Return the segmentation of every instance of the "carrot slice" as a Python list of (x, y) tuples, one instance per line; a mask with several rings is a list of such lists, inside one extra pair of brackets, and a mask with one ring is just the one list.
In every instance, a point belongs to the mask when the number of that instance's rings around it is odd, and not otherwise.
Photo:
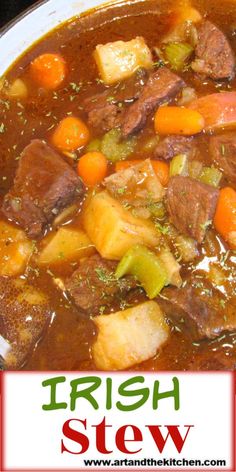
[(63, 119), (59, 124), (53, 134), (52, 139), (52, 144), (60, 150), (65, 151), (73, 151), (80, 147), (84, 146), (88, 143), (90, 135), (89, 131), (87, 127), (83, 122), (83, 121), (75, 117), (71, 116)]
[[(158, 160), (151, 160), (152, 165), (155, 173), (163, 186), (167, 186), (169, 179), (169, 165), (165, 162)], [(139, 160), (135, 159), (137, 160), (130, 160), (117, 162), (116, 166), (115, 167), (117, 173), (121, 170), (123, 170), (135, 165), (140, 164), (143, 160)]]
[(64, 81), (66, 74), (67, 70), (65, 61), (63, 57), (57, 54), (47, 53), (39, 56), (31, 62), (30, 69), (30, 73), (33, 80), (43, 87), (50, 90), (56, 89)]
[(83, 155), (80, 159), (78, 163), (77, 170), (78, 174), (82, 179), (84, 183), (88, 186), (92, 186), (97, 184), (101, 182), (105, 177), (107, 173), (108, 165), (106, 157), (100, 152), (94, 152), (89, 152)]
[(226, 187), (221, 189), (216, 211), (214, 219), (214, 225), (216, 229), (219, 233), (229, 244), (232, 249), (236, 249), (236, 191), (230, 187)]
[(151, 160), (152, 165), (155, 172), (160, 181), (163, 186), (167, 186), (169, 179), (169, 165), (165, 162), (158, 160)]
[(197, 111), (182, 107), (162, 106), (157, 111), (155, 115), (155, 119), (154, 124), (156, 133), (164, 135), (170, 134), (187, 135), (193, 135), (198, 133), (202, 131), (204, 127), (204, 119), (202, 115)]

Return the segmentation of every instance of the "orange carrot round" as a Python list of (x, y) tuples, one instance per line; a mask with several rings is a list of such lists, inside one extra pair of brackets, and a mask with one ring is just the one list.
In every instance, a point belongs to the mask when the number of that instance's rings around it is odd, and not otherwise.
[[(156, 160), (151, 160), (152, 165), (155, 173), (159, 179), (162, 185), (165, 186), (168, 184), (169, 178), (169, 165), (166, 163), (162, 161)], [(117, 173), (121, 170), (123, 170), (135, 165), (139, 164), (143, 161), (142, 160), (134, 159), (135, 160), (130, 160), (117, 162), (115, 168)]]
[(39, 56), (31, 62), (30, 67), (30, 73), (32, 78), (36, 82), (41, 86), (47, 89), (52, 90), (56, 89), (64, 81), (66, 74), (67, 70), (65, 60), (58, 54), (46, 53)]
[(182, 135), (193, 135), (198, 133), (202, 131), (204, 127), (204, 119), (202, 115), (197, 111), (182, 107), (163, 106), (158, 109), (155, 115), (154, 125), (156, 133), (163, 135), (173, 134)]
[(77, 170), (79, 175), (87, 186), (92, 186), (98, 184), (106, 177), (107, 173), (108, 165), (106, 157), (100, 152), (93, 151), (95, 152), (89, 152), (83, 155), (79, 160)]
[(90, 135), (87, 126), (83, 122), (83, 121), (75, 117), (71, 116), (63, 119), (59, 124), (54, 132), (52, 138), (52, 142), (55, 147), (62, 151), (73, 151), (80, 147), (84, 146), (88, 143)]
[(230, 187), (226, 187), (220, 190), (220, 194), (214, 219), (214, 225), (219, 234), (227, 241), (232, 249), (236, 249), (236, 191)]

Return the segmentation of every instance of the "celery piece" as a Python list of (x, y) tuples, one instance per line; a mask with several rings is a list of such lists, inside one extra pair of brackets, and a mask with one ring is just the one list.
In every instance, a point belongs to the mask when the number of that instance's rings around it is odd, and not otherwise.
[(189, 176), (192, 178), (198, 179), (201, 173), (203, 168), (203, 164), (202, 162), (197, 160), (192, 160), (194, 161), (189, 162), (188, 169)]
[(172, 160), (170, 164), (170, 176), (178, 175), (187, 176), (188, 174), (188, 159), (187, 155), (183, 154), (177, 154)]
[(100, 151), (101, 151), (101, 140), (99, 139), (95, 139), (93, 140), (87, 145), (86, 150), (87, 152)]
[(165, 47), (164, 52), (166, 60), (170, 63), (171, 67), (175, 70), (181, 70), (183, 69), (190, 58), (192, 54), (194, 49), (193, 48), (190, 44), (182, 42), (169, 42)]
[(218, 187), (221, 179), (222, 177), (222, 172), (220, 172), (217, 168), (211, 167), (203, 167), (202, 172), (199, 178), (200, 181), (206, 184), (210, 185), (214, 187)]
[(160, 139), (158, 135), (150, 137), (146, 140), (142, 147), (142, 151), (145, 152), (149, 152), (153, 151), (159, 142)]
[(121, 131), (118, 129), (113, 129), (106, 133), (102, 139), (101, 147), (101, 151), (107, 158), (109, 160), (114, 163), (118, 161), (126, 159), (134, 150), (137, 142), (137, 138), (133, 137), (125, 140), (121, 140)]
[(157, 255), (156, 255), (144, 246), (140, 245), (136, 245), (129, 249), (121, 260), (116, 269), (115, 275), (118, 279), (127, 274), (130, 274), (136, 277), (146, 292), (148, 297), (152, 299), (156, 297), (168, 282), (168, 275), (164, 264)]

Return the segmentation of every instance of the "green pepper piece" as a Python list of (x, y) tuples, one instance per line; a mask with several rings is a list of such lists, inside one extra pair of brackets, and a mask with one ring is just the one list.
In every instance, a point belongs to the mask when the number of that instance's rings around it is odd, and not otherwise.
[(148, 297), (152, 299), (156, 297), (168, 282), (168, 274), (162, 261), (152, 252), (144, 246), (140, 245), (136, 245), (127, 251), (118, 265), (115, 274), (116, 278), (120, 278), (127, 274), (135, 276), (146, 292)]

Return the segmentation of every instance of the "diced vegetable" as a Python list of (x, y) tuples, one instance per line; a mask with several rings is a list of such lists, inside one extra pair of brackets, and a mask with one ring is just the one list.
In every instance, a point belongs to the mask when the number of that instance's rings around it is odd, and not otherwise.
[(142, 245), (136, 245), (130, 248), (119, 263), (115, 274), (117, 278), (120, 278), (127, 274), (130, 274), (136, 277), (146, 292), (148, 297), (151, 299), (156, 297), (164, 287), (165, 285), (172, 284), (177, 286), (181, 286), (182, 282), (179, 271), (180, 271), (180, 266), (174, 258), (169, 249), (164, 249), (157, 255)]
[[(157, 160), (153, 160), (149, 161), (151, 162), (153, 168), (156, 175), (160, 181), (161, 184), (165, 187), (167, 186), (169, 179), (169, 165), (165, 162)], [(124, 161), (116, 163), (116, 168), (115, 166), (116, 172), (117, 172), (135, 165), (140, 164), (141, 160), (126, 160), (128, 161)]]
[(39, 56), (31, 62), (30, 68), (30, 72), (31, 76), (35, 82), (37, 82), (40, 86), (50, 90), (54, 90), (60, 86), (64, 80), (66, 76), (67, 69), (65, 61), (61, 55), (55, 54), (47, 53)]
[(165, 45), (164, 52), (166, 59), (169, 63), (172, 68), (173, 69), (178, 71), (183, 70), (191, 56), (193, 52), (193, 48), (190, 44), (182, 42), (170, 42), (166, 46)]
[(155, 228), (151, 222), (135, 217), (105, 191), (94, 195), (92, 195), (83, 212), (83, 222), (85, 230), (101, 256), (108, 259), (120, 260), (129, 248), (136, 244), (144, 244), (148, 246), (153, 247), (157, 245), (161, 234)]
[(156, 302), (152, 301), (144, 303), (128, 309), (107, 315), (98, 316), (93, 319), (98, 329), (98, 335), (92, 349), (93, 358), (97, 368), (104, 370), (114, 370), (125, 369), (144, 361), (154, 356), (159, 348), (167, 341), (170, 331), (162, 312)]
[(89, 131), (86, 125), (80, 119), (75, 117), (70, 116), (63, 119), (59, 124), (54, 132), (52, 136), (52, 142), (55, 147), (62, 151), (73, 151), (87, 144), (89, 140)]
[(178, 106), (185, 106), (192, 102), (193, 100), (197, 99), (197, 95), (195, 89), (190, 87), (184, 87), (182, 91), (182, 95), (178, 102), (177, 101)]
[(99, 139), (93, 139), (86, 147), (86, 151), (88, 152), (99, 151), (97, 152), (101, 151), (101, 140)]
[(151, 299), (156, 297), (167, 283), (168, 281), (168, 274), (166, 270), (165, 265), (160, 259), (159, 257), (144, 246), (139, 245), (135, 245), (126, 253), (118, 265), (115, 275), (118, 279), (127, 274), (130, 274), (136, 277), (146, 292), (148, 297)]
[(139, 163), (133, 166), (115, 173), (105, 179), (104, 184), (112, 195), (124, 204), (132, 206), (136, 208), (142, 207), (146, 207), (149, 202), (156, 202), (161, 200), (165, 196), (165, 191), (155, 173), (150, 160), (146, 159), (145, 161), (140, 160)]
[(203, 167), (202, 172), (199, 178), (200, 181), (206, 184), (211, 185), (217, 188), (219, 186), (222, 176), (222, 172), (220, 172), (217, 168), (213, 167)]
[(107, 133), (103, 136), (101, 143), (101, 151), (107, 158), (109, 160), (114, 163), (118, 161), (126, 159), (129, 155), (133, 153), (138, 140), (134, 137), (125, 140), (121, 140), (121, 133), (119, 129), (112, 129)]
[(151, 162), (154, 170), (162, 185), (165, 187), (168, 185), (169, 179), (169, 165), (165, 162), (157, 160), (152, 160)]
[(227, 280), (227, 276), (220, 265), (214, 264), (216, 263), (211, 263), (209, 267), (210, 270), (209, 271), (208, 277), (211, 282), (218, 287), (221, 285), (225, 284)]
[(216, 93), (209, 95), (204, 96), (190, 103), (189, 108), (193, 110), (197, 111), (203, 116), (205, 123), (205, 130), (208, 131), (215, 130), (223, 127), (232, 128), (236, 128), (236, 92), (222, 92), (220, 93)]
[(94, 152), (89, 152), (83, 155), (79, 160), (77, 168), (78, 174), (82, 179), (86, 186), (93, 186), (100, 183), (106, 176), (108, 169), (108, 165), (106, 157), (100, 152)]
[(148, 153), (153, 151), (159, 142), (159, 137), (158, 135), (150, 137), (146, 140), (142, 147), (142, 151)]
[(185, 154), (177, 154), (172, 160), (170, 164), (170, 177), (174, 176), (175, 175), (180, 175), (187, 176), (188, 174), (188, 156)]
[(32, 254), (33, 250), (33, 243), (26, 238), (25, 232), (3, 221), (0, 221), (0, 276), (13, 276), (24, 273), (28, 262)]
[(196, 179), (198, 179), (201, 174), (203, 168), (203, 164), (202, 162), (197, 160), (192, 160), (194, 161), (190, 161), (188, 167), (188, 172), (190, 177)]
[(152, 216), (158, 219), (163, 219), (165, 215), (166, 212), (164, 203), (162, 202), (151, 202), (148, 204), (148, 208)]
[(142, 37), (137, 37), (129, 42), (119, 41), (97, 46), (94, 55), (102, 80), (109, 85), (127, 78), (133, 74), (138, 68), (143, 67), (147, 69), (152, 67), (152, 55), (150, 50)]
[(168, 248), (164, 248), (166, 249), (161, 250), (158, 256), (160, 260), (163, 264), (165, 268), (166, 272), (168, 276), (167, 284), (171, 284), (176, 286), (179, 287), (182, 285), (182, 280), (180, 274), (180, 266)]
[(154, 126), (155, 124), (155, 131), (159, 134), (166, 135), (170, 134), (185, 135), (193, 135), (199, 133), (203, 130), (204, 126), (204, 119), (202, 115), (197, 111), (182, 107), (166, 106), (160, 106), (156, 112)]
[(185, 262), (189, 262), (195, 259), (199, 254), (196, 241), (193, 239), (187, 236), (183, 235), (178, 235), (175, 240), (175, 244), (178, 249), (179, 254), (180, 252), (181, 259)]
[(28, 94), (28, 90), (26, 85), (24, 81), (23, 80), (18, 78), (9, 86), (7, 90), (7, 94), (10, 98), (15, 99), (23, 99), (27, 98)]
[(92, 243), (87, 236), (82, 230), (74, 228), (66, 227), (61, 227), (49, 240), (46, 245), (42, 250), (38, 258), (38, 263), (41, 265), (49, 265), (60, 264), (64, 262), (73, 261), (77, 261), (81, 258), (89, 256), (94, 253), (94, 247)]
[(236, 191), (230, 187), (226, 187), (221, 189), (216, 211), (214, 219), (214, 225), (216, 229), (219, 233), (229, 244), (232, 249), (236, 249), (236, 242), (235, 238), (236, 226)]

